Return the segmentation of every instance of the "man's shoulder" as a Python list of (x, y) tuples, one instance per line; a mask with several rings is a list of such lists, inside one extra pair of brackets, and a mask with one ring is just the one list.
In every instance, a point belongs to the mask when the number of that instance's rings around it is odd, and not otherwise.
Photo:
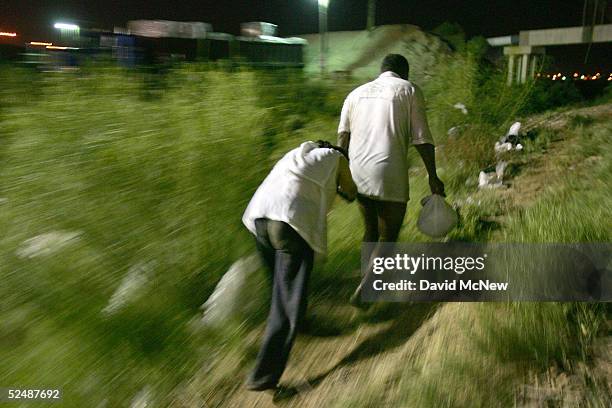
[(406, 82), (406, 86), (413, 92), (417, 90), (418, 89), (420, 89), (418, 85), (413, 82), (409, 80), (408, 80), (404, 82)]
[(390, 78), (395, 80), (392, 84), (394, 90), (397, 97), (402, 100), (406, 99), (411, 100), (420, 91), (418, 86), (413, 82), (399, 78)]
[(404, 91), (411, 95), (414, 93), (417, 87), (414, 83), (409, 80), (407, 80), (400, 78), (388, 78), (392, 80), (391, 82), (391, 86), (400, 91)]
[(384, 77), (380, 77), (369, 83), (375, 83), (381, 86), (385, 86), (400, 90), (406, 90), (412, 92), (418, 87), (414, 82), (395, 76), (388, 76)]
[(351, 98), (356, 97), (366, 90), (371, 86), (374, 81), (370, 81), (370, 82), (365, 83), (355, 88), (351, 91), (347, 97), (347, 98)]

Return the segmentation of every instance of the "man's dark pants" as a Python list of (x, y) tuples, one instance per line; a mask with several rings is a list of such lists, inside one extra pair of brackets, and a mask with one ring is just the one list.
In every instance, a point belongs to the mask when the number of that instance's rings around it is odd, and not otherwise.
[(299, 234), (290, 226), (284, 222), (274, 221), (263, 218), (255, 220), (257, 248), (272, 276), (272, 294), (270, 311), (260, 351), (257, 357), (255, 367), (248, 381), (250, 386), (265, 385), (273, 386), (277, 384), (284, 370), (299, 326), (305, 313), (307, 305), (307, 284), (313, 265), (313, 250)]

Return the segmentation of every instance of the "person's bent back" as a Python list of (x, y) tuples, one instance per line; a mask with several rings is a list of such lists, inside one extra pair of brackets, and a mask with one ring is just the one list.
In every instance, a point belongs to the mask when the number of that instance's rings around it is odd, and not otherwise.
[(347, 159), (341, 149), (322, 141), (317, 143), (306, 142), (289, 152), (277, 163), (258, 189), (249, 204), (243, 216), (244, 225), (255, 235), (257, 248), (272, 276), (273, 285), (270, 312), (260, 351), (257, 357), (255, 367), (248, 380), (247, 388), (258, 391), (276, 387), (284, 370), (298, 327), (306, 310), (308, 278), (312, 269), (314, 252), (327, 253), (327, 215), (337, 191), (350, 201), (355, 198), (356, 188), (352, 180)]

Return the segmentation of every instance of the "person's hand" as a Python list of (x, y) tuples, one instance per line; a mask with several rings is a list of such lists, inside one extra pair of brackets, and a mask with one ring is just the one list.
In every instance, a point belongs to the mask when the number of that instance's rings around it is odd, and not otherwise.
[(351, 196), (349, 195), (345, 192), (343, 190), (340, 186), (337, 186), (337, 190), (336, 191), (339, 196), (344, 200), (349, 203), (353, 202), (354, 201), (356, 197), (355, 196)]
[(429, 183), (432, 194), (437, 194), (446, 197), (446, 195), (444, 191), (444, 185), (442, 181), (436, 176), (431, 177), (430, 175), (429, 179)]

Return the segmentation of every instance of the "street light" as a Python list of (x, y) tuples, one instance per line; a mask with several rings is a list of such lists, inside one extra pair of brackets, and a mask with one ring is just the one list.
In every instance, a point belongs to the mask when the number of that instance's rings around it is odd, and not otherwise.
[(326, 70), (326, 60), (328, 48), (327, 41), (327, 11), (329, 4), (329, 0), (318, 0), (319, 12), (319, 20), (320, 42), (320, 66), (321, 74), (325, 74)]
[(376, 0), (368, 0), (368, 8), (367, 21), (367, 25), (366, 29), (369, 31), (373, 30), (375, 26), (376, 3)]
[(80, 27), (75, 24), (63, 22), (57, 22), (56, 22), (53, 27), (60, 30), (60, 38), (64, 41), (72, 41), (78, 39), (80, 31)]
[(55, 23), (54, 26), (54, 28), (59, 29), (72, 30), (77, 31), (75, 30), (79, 30), (79, 26), (74, 24), (64, 23)]

